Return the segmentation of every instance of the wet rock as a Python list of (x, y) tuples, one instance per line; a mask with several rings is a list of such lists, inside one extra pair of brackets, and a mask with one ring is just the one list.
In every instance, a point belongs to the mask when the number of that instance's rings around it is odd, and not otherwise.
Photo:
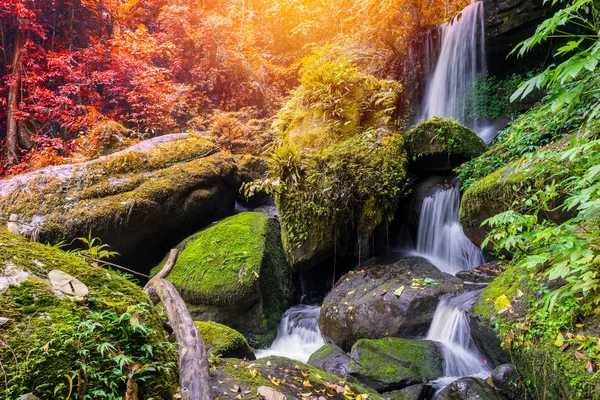
[(209, 153), (215, 144), (204, 137), (192, 133), (163, 136), (142, 142), (122, 151), (84, 163), (49, 167), (0, 181), (0, 217), (8, 219), (12, 214), (16, 214), (21, 228), (21, 234), (41, 242), (57, 243), (63, 241), (70, 244), (74, 239), (92, 234), (120, 254), (119, 264), (144, 265), (143, 257), (149, 256), (155, 248), (186, 232), (192, 231), (232, 213), (240, 183), (237, 167), (232, 157), (223, 153)]
[(432, 386), (420, 384), (411, 386), (404, 389), (385, 393), (381, 396), (388, 400), (429, 400), (435, 394), (435, 390)]
[(349, 376), (348, 365), (352, 359), (340, 348), (333, 344), (327, 344), (311, 355), (308, 361), (308, 364), (315, 367), (334, 374), (348, 380)]
[[(167, 279), (175, 285), (195, 320), (219, 322), (243, 333), (265, 333), (275, 330), (281, 314), (290, 304), (292, 292), (291, 271), (284, 254), (278, 221), (263, 213), (245, 212), (225, 219), (189, 237), (177, 246), (180, 251), (176, 264)], [(152, 270), (152, 274), (158, 273), (165, 261)]]
[(353, 347), (351, 353), (352, 360), (349, 365), (350, 375), (366, 385), (380, 392), (385, 392), (404, 388), (408, 386), (423, 383), (437, 379), (443, 375), (443, 362), (441, 350), (435, 342), (423, 340), (414, 340), (398, 338), (386, 338), (377, 340), (361, 339)]
[(519, 373), (516, 367), (512, 364), (503, 364), (495, 368), (491, 375), (492, 382), (497, 389), (501, 390), (504, 394), (510, 398), (515, 398), (518, 392), (519, 377)]
[(451, 119), (439, 118), (433, 118), (419, 124), (414, 128), (405, 133), (405, 143), (409, 162), (408, 170), (418, 175), (436, 173), (448, 173), (466, 161), (478, 156), (487, 151), (488, 145), (470, 129)]
[(490, 262), (476, 268), (472, 270), (467, 270), (458, 272), (455, 276), (461, 279), (466, 282), (479, 283), (490, 283), (499, 275), (500, 271), (499, 267), (497, 262)]
[(440, 296), (447, 293), (454, 293), (462, 289), (463, 284), (461, 280), (451, 275), (443, 273), (424, 258), (416, 257), (398, 259), (378, 259), (341, 277), (335, 287), (325, 298), (319, 321), (319, 326), (323, 335), (345, 350), (349, 350), (356, 341), (362, 338), (376, 339), (388, 336), (397, 337), (413, 337), (419, 335), (425, 335), (430, 325)]
[(281, 398), (294, 399), (317, 399), (321, 397), (331, 400), (345, 400), (353, 398), (360, 394), (366, 394), (370, 400), (382, 400), (380, 396), (371, 389), (360, 385), (342, 380), (337, 376), (289, 358), (272, 356), (250, 362), (232, 359), (223, 359), (217, 360), (211, 365), (210, 380), (214, 397), (225, 400), (240, 398), (262, 398), (256, 396), (259, 387), (267, 387), (283, 395)]
[(256, 358), (243, 335), (233, 329), (218, 323), (210, 321), (194, 321), (204, 342), (207, 352), (216, 356), (227, 358), (236, 358), (252, 360)]
[(456, 380), (453, 382), (434, 396), (432, 400), (506, 400), (506, 397), (499, 393), (493, 388), (489, 386), (486, 382), (479, 378), (467, 377)]

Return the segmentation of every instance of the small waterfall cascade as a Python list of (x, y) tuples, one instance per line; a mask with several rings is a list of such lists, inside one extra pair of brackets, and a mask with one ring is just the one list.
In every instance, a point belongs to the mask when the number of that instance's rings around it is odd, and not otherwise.
[(481, 291), (473, 291), (454, 295), (446, 295), (442, 297), (435, 312), (433, 320), (426, 339), (441, 342), (444, 361), (444, 377), (437, 382), (445, 385), (461, 377), (469, 376), (485, 378), (490, 375), (491, 369), (478, 351), (472, 340), (468, 317), (466, 312), (473, 305)]
[(422, 110), (420, 120), (425, 120), (434, 117), (441, 117), (452, 118), (470, 127), (480, 134), (481, 129), (477, 109), (476, 94), (473, 90), (478, 74), (485, 75), (486, 70), (485, 51), (485, 32), (484, 9), (483, 0), (469, 4), (455, 19), (440, 26), (437, 31), (441, 41), (441, 48), (435, 69), (428, 82), (426, 95), (422, 105)]
[(431, 196), (424, 199), (418, 229), (416, 254), (428, 259), (443, 272), (454, 274), (460, 271), (472, 269), (483, 264), (484, 260), (482, 251), (469, 240), (464, 234), (462, 227), (459, 222), (458, 216), (460, 207), (460, 189), (456, 181), (451, 185), (441, 187)]
[(282, 356), (301, 361), (306, 363), (312, 354), (326, 343), (320, 333), (318, 325), (320, 310), (320, 306), (299, 305), (291, 308), (285, 311), (279, 324), (276, 338), (270, 348), (256, 351), (256, 357), (261, 358), (274, 355), (277, 356)]

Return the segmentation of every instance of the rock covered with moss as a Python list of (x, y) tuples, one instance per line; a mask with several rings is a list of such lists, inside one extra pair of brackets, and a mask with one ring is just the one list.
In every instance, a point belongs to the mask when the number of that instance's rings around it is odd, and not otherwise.
[[(590, 364), (589, 354), (584, 351), (580, 353), (575, 346), (564, 345), (568, 339), (564, 337), (532, 337), (528, 334), (532, 327), (522, 324), (523, 318), (540, 295), (530, 284), (529, 272), (520, 270), (510, 264), (483, 292), (478, 304), (474, 307), (472, 314), (479, 322), (480, 329), (487, 334), (482, 337), (478, 331), (473, 337), (479, 347), (485, 351), (485, 345), (492, 336), (501, 341), (509, 354), (508, 358), (516, 367), (522, 378), (511, 388), (511, 393), (516, 393), (519, 398), (600, 399), (598, 388), (600, 384), (600, 377), (594, 371), (594, 363)], [(572, 334), (574, 339), (583, 341), (598, 336), (599, 318), (594, 313), (585, 318), (580, 318), (573, 322)], [(510, 311), (506, 311), (505, 306), (509, 306)]]
[[(171, 398), (177, 387), (177, 349), (174, 343), (169, 342), (160, 317), (141, 288), (123, 278), (117, 273), (89, 265), (81, 259), (45, 245), (33, 243), (0, 228), (0, 356), (6, 387), (2, 389), (3, 398), (16, 399), (29, 392), (40, 398), (67, 398), (69, 393), (81, 397), (123, 397), (129, 376), (138, 384), (141, 398)], [(71, 297), (57, 288), (56, 282), (48, 280), (49, 271), (59, 270), (80, 281), (87, 288), (88, 294), (82, 298)]]
[(368, 239), (377, 226), (391, 217), (404, 182), (406, 160), (402, 137), (397, 133), (395, 110), (401, 87), (397, 82), (380, 80), (362, 71), (348, 59), (342, 57), (331, 60), (321, 54), (306, 59), (299, 87), (278, 114), (274, 124), (277, 135), (277, 145), (270, 154), (270, 181), (280, 213), (284, 242), (289, 260), (297, 271), (310, 269), (333, 254), (369, 256)]
[(244, 336), (235, 330), (224, 325), (210, 321), (194, 321), (204, 342), (207, 352), (216, 356), (227, 358), (236, 358), (254, 360), (255, 357)]
[(43, 242), (57, 243), (63, 241), (70, 243), (74, 238), (87, 237), (90, 232), (122, 255), (121, 263), (137, 262), (150, 249), (178, 232), (193, 229), (232, 213), (239, 186), (237, 168), (231, 157), (221, 153), (211, 154), (212, 142), (195, 134), (179, 134), (162, 136), (136, 145), (126, 150), (82, 164), (54, 166), (0, 181), (0, 216), (7, 219), (14, 213), (22, 224), (22, 233)]
[[(288, 306), (292, 296), (291, 281), (291, 271), (283, 253), (278, 220), (262, 213), (246, 212), (225, 219), (191, 236), (177, 246), (180, 251), (176, 264), (167, 279), (173, 283), (187, 304), (194, 319), (219, 322), (244, 333), (263, 333), (275, 329), (280, 315)], [(154, 269), (153, 274), (161, 270), (162, 264)]]
[[(210, 380), (215, 398), (225, 399), (236, 399), (241, 395), (245, 398), (275, 398), (300, 399), (325, 397), (329, 399), (340, 400), (355, 399), (359, 395), (367, 395), (363, 398), (379, 400), (383, 398), (369, 388), (342, 380), (337, 376), (297, 361), (282, 357), (271, 356), (251, 362), (229, 359), (217, 360), (211, 365)], [(275, 396), (269, 396), (265, 393), (276, 391)], [(257, 396), (258, 392), (263, 394)]]
[(417, 174), (448, 172), (465, 162), (484, 153), (488, 148), (484, 141), (474, 132), (470, 129), (451, 119), (439, 118), (438, 117), (422, 122), (412, 129), (405, 133), (405, 142), (409, 163), (409, 169)]
[(349, 372), (348, 365), (351, 360), (349, 355), (336, 345), (332, 344), (326, 344), (311, 355), (308, 361), (308, 364), (346, 379), (350, 378), (348, 372)]
[(398, 338), (384, 338), (377, 340), (362, 339), (355, 343), (350, 354), (352, 359), (349, 365), (350, 374), (364, 384), (380, 392), (385, 392), (404, 388), (412, 385), (424, 383), (434, 380), (444, 375), (442, 354), (438, 344), (432, 341), (422, 340), (414, 340)]
[(399, 337), (412, 337), (426, 334), (432, 321), (439, 297), (444, 294), (457, 292), (462, 289), (463, 283), (460, 279), (442, 272), (424, 258), (411, 257), (402, 259), (376, 260), (357, 269), (341, 277), (335, 287), (325, 298), (319, 320), (319, 326), (322, 334), (343, 349), (349, 350), (356, 341), (363, 338), (378, 339), (388, 336)]
[[(563, 139), (541, 149), (526, 159), (511, 162), (483, 178), (472, 183), (462, 196), (459, 219), (466, 236), (477, 245), (481, 245), (489, 231), (488, 227), (482, 226), (483, 222), (489, 218), (508, 210), (515, 201), (531, 195), (531, 189), (540, 189), (550, 182), (554, 173), (562, 168), (561, 166), (540, 162), (541, 157), (546, 153), (566, 148), (569, 140)], [(542, 215), (551, 220), (561, 222), (569, 218), (569, 214), (564, 212), (557, 206), (560, 202), (561, 196), (559, 196), (552, 207), (557, 209), (551, 213), (546, 212)]]

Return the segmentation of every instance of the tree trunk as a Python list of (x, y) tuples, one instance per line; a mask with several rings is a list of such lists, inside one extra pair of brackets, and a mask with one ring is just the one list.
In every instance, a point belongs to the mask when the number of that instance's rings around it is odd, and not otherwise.
[(204, 343), (194, 322), (183, 300), (172, 283), (165, 279), (175, 264), (178, 252), (175, 248), (170, 254), (167, 262), (160, 273), (147, 283), (144, 289), (154, 303), (162, 302), (168, 320), (175, 334), (179, 349), (179, 376), (182, 398), (192, 400), (212, 400), (209, 378), (209, 369), (208, 360)]
[(12, 66), (12, 74), (13, 76), (8, 95), (8, 107), (6, 145), (6, 154), (7, 160), (10, 165), (16, 164), (18, 161), (17, 153), (19, 136), (17, 115), (19, 100), (19, 91), (21, 86), (22, 72), (21, 54), (23, 46), (23, 40), (22, 33), (20, 29), (20, 23), (19, 21), (17, 31)]

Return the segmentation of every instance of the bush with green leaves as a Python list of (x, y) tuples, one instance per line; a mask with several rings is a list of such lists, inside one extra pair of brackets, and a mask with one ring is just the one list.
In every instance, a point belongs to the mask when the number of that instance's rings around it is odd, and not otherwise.
[[(600, 140), (573, 139), (567, 149), (530, 155), (526, 158), (537, 167), (539, 175), (548, 180), (548, 164), (561, 165), (561, 168), (552, 168), (551, 183), (540, 189), (526, 188), (528, 195), (515, 202), (510, 209), (485, 221), (492, 229), (483, 245), (491, 243), (499, 255), (510, 254), (512, 258), (504, 275), (510, 275), (510, 284), (503, 287), (505, 279), (503, 275), (484, 292), (484, 298), (499, 311), (514, 302), (528, 305), (517, 317), (510, 316), (514, 312), (492, 315), (508, 348), (514, 350), (550, 347), (559, 349), (572, 358), (569, 362), (578, 365), (575, 370), (569, 370), (562, 364), (563, 374), (574, 376), (574, 390), (586, 399), (587, 391), (599, 381), (593, 373), (600, 362), (600, 333), (587, 329), (586, 323), (595, 317), (600, 301), (600, 189)], [(553, 221), (547, 217), (559, 210), (572, 217), (561, 223)], [(563, 200), (558, 208), (554, 206), (558, 200)]]

